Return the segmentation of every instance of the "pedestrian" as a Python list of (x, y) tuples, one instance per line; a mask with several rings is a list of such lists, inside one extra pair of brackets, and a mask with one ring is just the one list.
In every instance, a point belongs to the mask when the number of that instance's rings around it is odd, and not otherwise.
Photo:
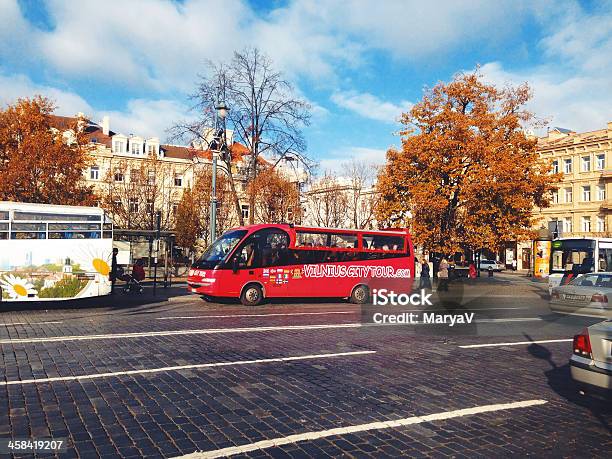
[(431, 281), (429, 264), (427, 260), (423, 258), (420, 265), (421, 267), (421, 273), (420, 280), (419, 289), (432, 289)]
[(118, 249), (116, 247), (112, 249), (112, 256), (111, 269), (109, 277), (111, 282), (111, 293), (115, 293), (115, 288), (116, 280), (118, 276), (118, 265), (117, 261)]
[(469, 266), (468, 275), (470, 279), (474, 279), (477, 277), (477, 273), (476, 268), (474, 261), (470, 261)]
[(437, 275), (439, 280), (438, 283), (438, 291), (448, 291), (449, 273), (449, 263), (444, 256), (440, 262)]
[(515, 271), (517, 270), (517, 261), (518, 260), (514, 259), (512, 261), (512, 270)]

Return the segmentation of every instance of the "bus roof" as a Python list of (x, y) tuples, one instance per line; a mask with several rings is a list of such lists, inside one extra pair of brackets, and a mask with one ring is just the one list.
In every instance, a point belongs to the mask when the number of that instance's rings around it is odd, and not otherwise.
[(8, 201), (0, 201), (0, 210), (8, 210), (45, 213), (82, 214), (104, 215), (104, 209), (97, 207), (75, 206), (59, 205), (33, 203), (28, 203)]
[(387, 234), (406, 235), (409, 230), (395, 229), (374, 230), (358, 229), (332, 228), (316, 227), (304, 226), (285, 223), (278, 224), (258, 224), (241, 226), (241, 227), (232, 228), (232, 230), (240, 230), (238, 229), (255, 231), (260, 229), (273, 228), (292, 229), (298, 231), (327, 232), (334, 233), (354, 233), (361, 232), (366, 233)]

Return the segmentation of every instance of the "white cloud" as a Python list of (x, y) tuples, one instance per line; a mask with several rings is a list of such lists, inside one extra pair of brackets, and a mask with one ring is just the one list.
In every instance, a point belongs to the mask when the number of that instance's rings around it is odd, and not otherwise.
[(57, 107), (55, 114), (70, 116), (82, 112), (95, 122), (101, 120), (104, 115), (110, 116), (111, 130), (127, 134), (131, 133), (145, 137), (159, 137), (163, 142), (167, 135), (166, 131), (176, 121), (185, 118), (188, 114), (188, 106), (176, 101), (161, 99), (157, 100), (139, 99), (128, 100), (125, 110), (108, 111), (104, 110), (97, 110), (76, 93), (48, 86), (33, 83), (29, 78), (23, 75), (6, 76), (0, 73), (0, 86), (3, 90), (0, 94), (0, 107), (14, 103), (18, 98), (31, 97), (38, 94), (46, 96), (53, 100)]
[(398, 104), (383, 101), (374, 95), (367, 93), (359, 93), (355, 91), (348, 91), (346, 92), (337, 92), (331, 95), (331, 100), (339, 106), (352, 111), (366, 118), (386, 122), (396, 122), (403, 112), (407, 112), (414, 105), (408, 101), (402, 101)]
[(231, 57), (231, 53), (247, 45), (260, 47), (273, 58), (277, 66), (291, 77), (306, 76), (324, 85), (334, 85), (340, 66), (358, 67), (366, 63), (368, 51), (386, 50), (397, 57), (412, 59), (449, 53), (484, 39), (488, 43), (502, 42), (507, 36), (520, 30), (517, 26), (533, 11), (528, 2), (512, 1), (493, 2), (486, 0), (429, 2), (390, 0), (374, 4), (365, 0), (349, 0), (342, 2), (295, 0), (264, 15), (251, 7), (246, 0), (186, 0), (182, 3), (165, 0), (106, 0), (103, 8), (96, 0), (81, 0), (76, 9), (71, 1), (50, 0), (45, 8), (54, 27), (50, 30), (39, 30), (24, 19), (16, 0), (0, 0), (4, 28), (0, 32), (0, 58), (10, 59), (14, 63), (43, 61), (59, 76), (120, 83), (124, 86), (141, 87), (162, 91), (191, 91), (198, 72), (202, 72), (205, 59), (217, 60)]
[(44, 85), (37, 84), (31, 81), (27, 76), (21, 75), (5, 75), (0, 72), (0, 87), (3, 89), (0, 93), (0, 106), (14, 103), (19, 98), (31, 97), (38, 94), (43, 95), (53, 100), (57, 106), (58, 112), (67, 115), (73, 115), (81, 112), (90, 115), (93, 111), (92, 107), (81, 97), (77, 94), (72, 92)]
[(167, 135), (166, 130), (169, 128), (177, 121), (184, 118), (188, 111), (188, 107), (175, 101), (169, 100), (155, 100), (135, 99), (129, 101), (125, 111), (106, 111), (97, 113), (100, 118), (104, 115), (108, 115), (110, 119), (111, 130), (125, 134), (133, 134), (145, 137), (159, 137), (163, 142)]
[(594, 15), (587, 14), (576, 5), (570, 4), (557, 13), (559, 17), (545, 27), (547, 32), (539, 45), (549, 59), (540, 65), (519, 71), (506, 70), (500, 62), (492, 62), (482, 66), (481, 70), (486, 79), (498, 85), (510, 83), (514, 85), (527, 82), (533, 90), (533, 97), (527, 106), (539, 118), (548, 120), (550, 126), (557, 126), (579, 131), (587, 131), (603, 129), (612, 118), (612, 30), (612, 3), (607, 3), (608, 7)]
[(345, 171), (344, 165), (354, 160), (368, 164), (373, 168), (379, 167), (385, 164), (386, 160), (386, 150), (380, 149), (362, 147), (350, 146), (351, 147), (341, 148), (330, 152), (326, 158), (322, 159), (319, 163), (319, 173), (332, 172), (341, 177)]

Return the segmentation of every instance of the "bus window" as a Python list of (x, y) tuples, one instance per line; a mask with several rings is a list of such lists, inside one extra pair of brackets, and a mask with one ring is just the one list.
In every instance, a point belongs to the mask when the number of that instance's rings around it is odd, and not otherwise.
[(234, 248), (246, 234), (245, 230), (228, 231), (220, 237), (206, 250), (202, 256), (193, 266), (194, 268), (205, 269), (214, 269), (220, 262), (224, 261), (226, 257)]
[(11, 239), (45, 239), (47, 235), (43, 232), (11, 232)]
[(400, 236), (382, 235), (372, 235), (364, 234), (362, 238), (363, 244), (363, 249), (373, 250), (396, 251), (404, 251), (404, 238)]
[(286, 232), (276, 229), (265, 229), (257, 232), (248, 237), (239, 249), (236, 258), (239, 268), (256, 268), (287, 265), (292, 262), (288, 248), (289, 242), (289, 237)]
[(327, 247), (329, 243), (328, 242), (329, 233), (316, 232), (312, 231), (296, 231), (296, 246), (309, 247)]
[(0, 211), (0, 220), (9, 220), (9, 212), (7, 211)]
[(357, 247), (357, 234), (331, 234), (330, 242), (332, 247), (353, 249)]

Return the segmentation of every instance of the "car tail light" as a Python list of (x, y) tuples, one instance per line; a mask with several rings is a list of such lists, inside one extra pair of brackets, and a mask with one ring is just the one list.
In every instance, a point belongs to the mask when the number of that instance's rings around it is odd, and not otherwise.
[(574, 354), (585, 357), (592, 358), (591, 351), (592, 353), (591, 345), (588, 333), (586, 329), (579, 334), (574, 336), (573, 341), (573, 350)]
[(593, 294), (591, 298), (591, 302), (597, 302), (604, 303), (608, 303), (608, 299), (606, 295), (604, 294)]

